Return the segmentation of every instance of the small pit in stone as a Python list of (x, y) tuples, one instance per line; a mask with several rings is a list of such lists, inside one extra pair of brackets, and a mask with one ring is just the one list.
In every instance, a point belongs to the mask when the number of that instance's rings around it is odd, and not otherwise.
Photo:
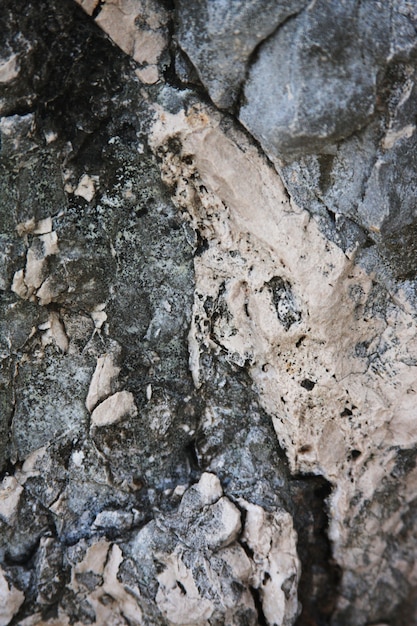
[(284, 328), (288, 331), (291, 326), (301, 320), (301, 312), (291, 286), (289, 282), (280, 277), (273, 277), (266, 285), (270, 291), (272, 296), (272, 300), (276, 310), (279, 321), (283, 324)]
[(306, 337), (306, 335), (302, 335), (297, 341), (295, 345), (297, 347), (295, 348), (300, 348), (300, 347), (304, 341)]
[(308, 391), (312, 391), (316, 384), (317, 383), (309, 379), (303, 379), (300, 384), (301, 386), (302, 387)]
[(186, 595), (186, 590), (184, 586), (180, 581), (176, 580), (176, 583), (179, 588), (182, 595)]

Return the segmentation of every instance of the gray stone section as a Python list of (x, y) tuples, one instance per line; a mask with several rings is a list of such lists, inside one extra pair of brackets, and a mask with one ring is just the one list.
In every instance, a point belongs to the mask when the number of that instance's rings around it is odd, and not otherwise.
[(222, 0), (201, 0), (194, 2), (179, 0), (177, 7), (178, 30), (177, 37), (180, 46), (194, 65), (204, 86), (215, 104), (221, 108), (230, 108), (235, 104), (246, 76), (247, 63), (257, 46), (277, 29), (284, 21), (307, 5), (307, 0), (278, 1), (274, 0), (236, 0), (229, 2)]
[(416, 174), (414, 109), (416, 105), (414, 60), (417, 50), (416, 26), (417, 12), (413, 4), (396, 1), (387, 3), (363, 2), (322, 2), (318, 1), (284, 24), (268, 41), (261, 45), (246, 82), (239, 118), (275, 161), (294, 199), (316, 216), (326, 234), (345, 250), (352, 250), (359, 244), (358, 258), (368, 270), (374, 270), (390, 288), (392, 277), (403, 281), (414, 277), (416, 272), (414, 183)]
[[(355, 249), (359, 262), (369, 271), (374, 271), (390, 290), (396, 280), (408, 281), (416, 275), (414, 183), (416, 169), (415, 154), (415, 71), (417, 10), (414, 4), (400, 0), (378, 3), (371, 0), (346, 2), (332, 1), (278, 3), (262, 2), (180, 2), (177, 6), (178, 43), (196, 69), (200, 79), (215, 104), (221, 108), (239, 107), (239, 119), (275, 162), (293, 198), (315, 216), (326, 235), (347, 251)], [(184, 61), (177, 57), (177, 66), (181, 80), (193, 82), (192, 71), (184, 69)]]
[[(245, 100), (240, 112), (240, 119), (259, 140), (268, 152), (287, 158), (298, 153), (320, 152), (330, 143), (348, 137), (368, 124), (378, 107), (377, 98), (379, 84), (388, 65), (409, 59), (416, 47), (413, 19), (399, 3), (351, 2), (347, 3), (319, 0), (293, 19), (284, 24), (268, 42), (261, 46), (257, 59), (251, 67), (245, 87)], [(393, 42), (385, 35), (393, 31)]]
[(260, 48), (258, 58), (251, 67), (244, 93), (245, 101), (240, 111), (240, 119), (259, 140), (267, 151), (287, 158), (293, 154), (314, 152), (335, 141), (347, 137), (367, 124), (375, 112), (376, 100), (377, 74), (392, 52), (386, 33), (390, 28), (391, 8), (388, 3), (322, 1), (314, 3), (305, 11), (283, 25), (271, 39)]

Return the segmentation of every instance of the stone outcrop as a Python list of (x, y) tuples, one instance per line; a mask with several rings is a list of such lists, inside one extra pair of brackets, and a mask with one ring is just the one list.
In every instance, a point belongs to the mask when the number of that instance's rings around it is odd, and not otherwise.
[(0, 374), (0, 626), (115, 624), (147, 625), (411, 626), (417, 623), (417, 488), (416, 175), (415, 138), (417, 10), (411, 1), (236, 1), (92, 0), (5, 1), (0, 19)]

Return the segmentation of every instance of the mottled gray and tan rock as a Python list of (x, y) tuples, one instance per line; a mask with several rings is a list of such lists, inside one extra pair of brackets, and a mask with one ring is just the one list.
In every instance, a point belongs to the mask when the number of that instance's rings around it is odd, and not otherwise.
[(23, 488), (19, 483), (14, 476), (6, 476), (1, 483), (0, 494), (0, 515), (8, 524), (12, 524), (13, 520), (15, 516), (19, 501)]
[[(322, 473), (336, 486), (330, 502), (330, 534), (337, 560), (346, 571), (356, 569), (351, 561), (352, 543), (362, 544), (369, 531), (355, 525), (357, 507), (352, 508), (351, 501), (355, 498), (364, 504), (378, 493), (382, 479), (389, 471), (389, 458), (394, 465), (399, 449), (415, 446), (417, 433), (414, 429), (414, 405), (415, 361), (405, 356), (414, 354), (416, 337), (414, 319), (404, 294), (399, 290), (393, 299), (386, 293), (385, 317), (370, 314), (374, 296), (371, 278), (335, 245), (327, 241), (307, 212), (288, 201), (277, 175), (242, 136), (222, 133), (217, 113), (192, 107), (188, 112), (162, 117), (154, 124), (153, 136), (156, 150), (172, 136), (181, 141), (181, 153), (165, 152), (163, 174), (176, 192), (176, 201), (208, 243), (196, 261), (197, 280), (194, 319), (189, 338), (192, 369), (196, 385), (200, 385), (200, 355), (221, 346), (232, 363), (248, 366), (264, 407), (272, 417), (278, 438), (286, 450), (293, 472)], [(281, 320), (282, 292), (278, 301), (270, 282), (279, 278), (297, 311), (289, 325)], [(373, 578), (377, 561), (387, 567), (382, 577), (391, 576), (382, 550), (375, 552), (366, 574), (363, 564), (362, 575), (370, 582)], [(381, 344), (385, 347), (376, 364), (371, 356)], [(216, 305), (211, 310), (204, 304), (209, 300)]]
[[(416, 529), (416, 289), (414, 187), (416, 10), (410, 2), (225, 2), (171, 3), (151, 1), (6, 0), (0, 20), (0, 464), (0, 621), (27, 626), (74, 624), (192, 624), (196, 626), (259, 624), (350, 626), (385, 623), (406, 626), (417, 623)], [(232, 114), (238, 115), (249, 131), (244, 133)]]
[(252, 586), (260, 591), (263, 613), (268, 624), (279, 623), (283, 625), (292, 625), (300, 612), (297, 595), (297, 591), (300, 573), (300, 565), (297, 555), (297, 537), (293, 528), (291, 516), (286, 512), (268, 513), (260, 507), (246, 502), (239, 502), (246, 511), (245, 525), (242, 540), (250, 549), (253, 553), (254, 566), (252, 573)]
[(123, 51), (132, 57), (138, 64), (137, 75), (141, 81), (147, 84), (155, 84), (160, 78), (161, 69), (160, 62), (165, 61), (162, 57), (166, 54), (168, 45), (168, 13), (162, 4), (156, 0), (109, 0), (105, 2), (87, 0), (76, 0), (89, 15), (95, 15), (95, 21)]

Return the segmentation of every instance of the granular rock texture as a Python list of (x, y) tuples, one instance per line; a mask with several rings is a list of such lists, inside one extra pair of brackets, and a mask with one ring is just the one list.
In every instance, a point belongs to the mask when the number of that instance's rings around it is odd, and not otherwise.
[(122, 625), (237, 626), (417, 626), (417, 388), (416, 105), (417, 9), (413, 2), (338, 1), (186, 0), (3, 0), (0, 26), (0, 626)]

